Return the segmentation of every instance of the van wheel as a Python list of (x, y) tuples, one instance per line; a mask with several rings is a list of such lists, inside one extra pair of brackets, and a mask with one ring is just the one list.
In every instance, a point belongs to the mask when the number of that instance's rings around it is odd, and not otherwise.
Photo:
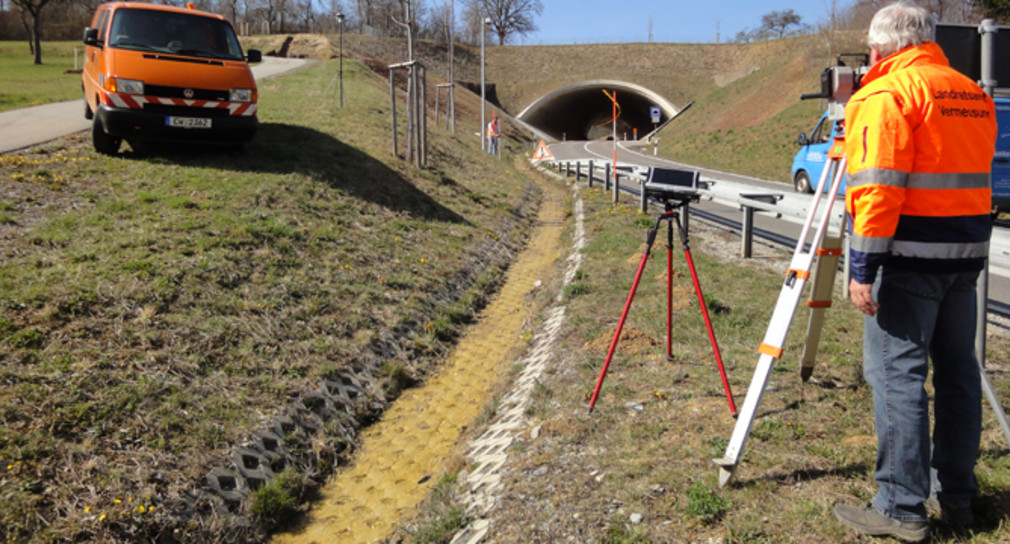
[(808, 176), (805, 171), (800, 171), (795, 175), (793, 184), (795, 192), (806, 193), (814, 193)]
[(84, 100), (84, 116), (86, 120), (92, 120), (94, 116), (94, 114), (87, 100)]
[(116, 155), (123, 139), (107, 134), (101, 121), (98, 117), (94, 117), (92, 132), (93, 147), (98, 152), (107, 155)]

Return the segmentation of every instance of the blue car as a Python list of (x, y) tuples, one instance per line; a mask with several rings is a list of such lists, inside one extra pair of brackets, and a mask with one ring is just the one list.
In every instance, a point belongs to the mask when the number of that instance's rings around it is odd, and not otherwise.
[[(827, 155), (836, 133), (838, 122), (829, 120), (826, 111), (817, 122), (809, 137), (804, 133), (799, 134), (798, 143), (801, 148), (793, 158), (792, 175), (793, 187), (797, 192), (808, 193), (813, 193), (815, 186), (819, 181), (828, 159)], [(844, 177), (838, 191), (838, 195), (844, 195), (845, 189), (845, 181)]]
[(996, 98), (995, 101), (998, 130), (995, 155), (993, 161), (992, 180), (993, 215), (1001, 211), (1010, 211), (1010, 98)]
[[(837, 122), (828, 121), (826, 112), (818, 121), (809, 137), (803, 133), (799, 134), (798, 143), (801, 147), (794, 157), (792, 168), (792, 179), (794, 188), (797, 192), (812, 193), (816, 183), (819, 181), (826, 163), (828, 151), (836, 134)], [(998, 128), (998, 135), (992, 167), (992, 184), (993, 214), (1010, 211), (1010, 98), (1001, 98), (994, 99), (996, 109)], [(844, 195), (846, 185), (844, 176), (837, 195)]]

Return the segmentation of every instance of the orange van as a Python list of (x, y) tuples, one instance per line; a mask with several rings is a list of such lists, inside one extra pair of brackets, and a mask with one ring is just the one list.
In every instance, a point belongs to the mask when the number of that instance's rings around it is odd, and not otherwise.
[(84, 31), (85, 56), (82, 83), (85, 100), (85, 118), (93, 120), (92, 137), (94, 147), (99, 153), (116, 154), (122, 141), (173, 141), (241, 144), (252, 139), (257, 129), (257, 87), (248, 63), (262, 61), (261, 51), (250, 50), (246, 59), (233, 27), (225, 17), (188, 8), (137, 2), (115, 2), (99, 5), (90, 24)]

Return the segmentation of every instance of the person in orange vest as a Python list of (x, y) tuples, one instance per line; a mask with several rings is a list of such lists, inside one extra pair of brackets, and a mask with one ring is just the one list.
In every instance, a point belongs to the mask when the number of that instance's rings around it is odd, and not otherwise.
[(500, 134), (500, 124), (498, 118), (497, 113), (493, 111), (491, 120), (487, 126), (488, 152), (493, 155), (496, 155), (498, 151), (498, 142)]
[[(935, 19), (926, 9), (905, 1), (882, 8), (872, 19), (868, 34), (871, 66), (847, 104), (845, 114), (845, 145), (847, 164), (846, 212), (852, 242), (848, 258), (852, 277), (849, 288), (851, 301), (864, 315), (863, 372), (872, 389), (878, 447), (874, 478), (879, 489), (870, 503), (860, 507), (839, 504), (833, 512), (842, 523), (865, 534), (892, 536), (905, 541), (920, 542), (928, 537), (927, 503), (938, 509), (942, 521), (955, 528), (972, 524), (971, 500), (979, 488), (973, 470), (981, 435), (981, 379), (974, 349), (976, 325), (976, 283), (988, 255), (992, 225), (990, 175), (997, 131), (993, 101), (978, 85), (953, 69), (935, 39)], [(935, 425), (930, 441), (930, 406), (924, 386), (931, 359), (933, 367)]]

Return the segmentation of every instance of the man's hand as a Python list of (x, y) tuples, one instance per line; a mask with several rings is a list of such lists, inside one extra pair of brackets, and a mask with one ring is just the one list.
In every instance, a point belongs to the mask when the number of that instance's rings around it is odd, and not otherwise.
[(868, 316), (872, 317), (876, 315), (880, 305), (872, 298), (872, 284), (866, 284), (858, 283), (855, 279), (851, 279), (849, 287), (850, 299), (859, 310)]

